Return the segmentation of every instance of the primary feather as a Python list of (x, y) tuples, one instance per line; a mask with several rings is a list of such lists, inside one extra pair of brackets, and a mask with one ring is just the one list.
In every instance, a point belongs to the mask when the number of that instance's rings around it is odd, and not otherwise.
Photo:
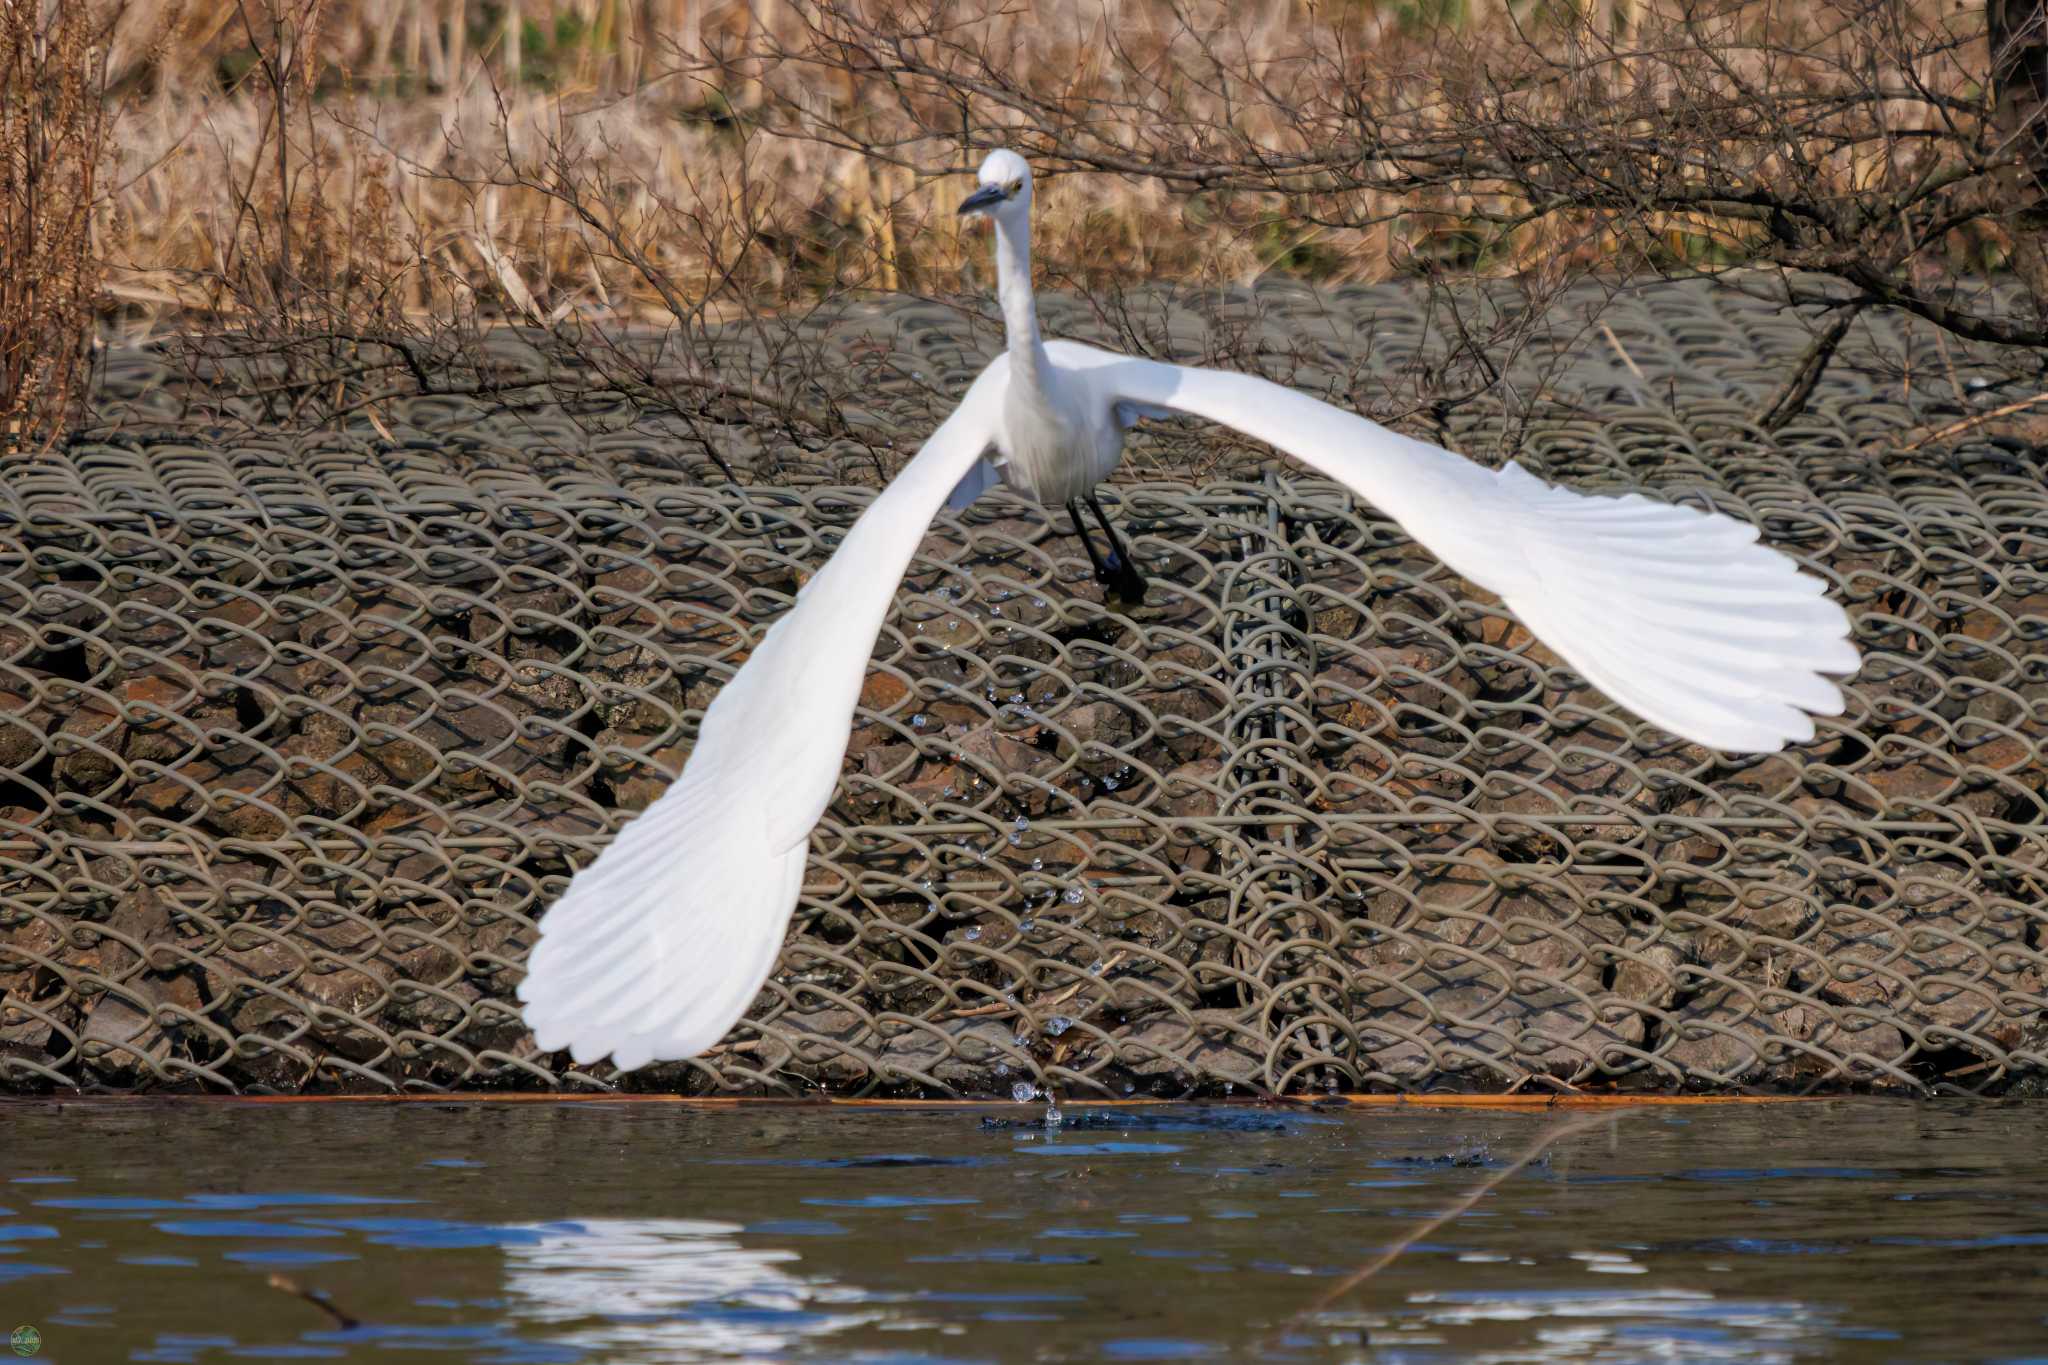
[(610, 1054), (621, 1068), (694, 1055), (714, 1045), (746, 1010), (772, 968), (801, 887), (809, 835), (834, 791), (872, 644), (912, 554), (947, 494), (989, 445), (999, 409), (1006, 366), (1000, 358), (979, 376), (960, 405), (848, 531), (839, 548), (708, 707), (682, 777), (625, 828), (548, 911), (518, 993), (541, 1050), (567, 1049), (580, 1065)]
[(872, 644), (911, 555), (941, 505), (965, 506), (998, 481), (1053, 504), (1085, 495), (1117, 465), (1126, 429), (1139, 419), (1184, 413), (1224, 424), (1280, 449), (1374, 503), (1460, 574), (1494, 593), (1566, 662), (1622, 705), (1674, 734), (1731, 751), (1769, 751), (1813, 736), (1812, 714), (1839, 713), (1842, 693), (1826, 676), (1857, 668), (1846, 614), (1785, 556), (1758, 544), (1754, 528), (1720, 515), (1629, 496), (1589, 496), (1545, 484), (1512, 462), (1495, 471), (1258, 377), (1136, 359), (1038, 335), (1028, 270), (1029, 169), (1001, 151), (984, 163), (980, 187), (963, 207), (995, 218), (999, 285), (1010, 346), (974, 382), (961, 404), (851, 528), (844, 541), (707, 710), (682, 777), (617, 837), (547, 913), (519, 995), (540, 1047), (588, 1064), (609, 1053), (621, 1068), (695, 1055), (714, 1045), (746, 1011), (772, 970), (801, 887), (809, 835), (833, 795)]

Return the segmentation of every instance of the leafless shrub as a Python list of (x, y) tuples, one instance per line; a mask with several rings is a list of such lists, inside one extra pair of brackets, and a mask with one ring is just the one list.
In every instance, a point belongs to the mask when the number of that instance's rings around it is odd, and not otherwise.
[[(1414, 279), (1443, 347), (1381, 411), (1424, 421), (1481, 392), (1502, 398), (1505, 362), (1569, 285), (1595, 278), (1609, 287), (1702, 273), (1802, 311), (1813, 347), (1756, 415), (1773, 426), (1797, 413), (1862, 308), (1900, 306), (1946, 335), (2025, 348), (2045, 342), (2040, 129), (2048, 69), (2037, 6), (1994, 0), (1988, 11), (1919, 0), (1607, 0), (1595, 5), (1473, 3), (1456, 7), (1245, 5), (1224, 0), (1045, 0), (1023, 13), (990, 0), (783, 0), (769, 7), (714, 0), (532, 0), (500, 7), (458, 0), (244, 0), (225, 14), (148, 1), (125, 10), (110, 59), (122, 87), (142, 93), (118, 114), (116, 291), (137, 314), (211, 312), (247, 352), (323, 344), (275, 401), (376, 414), (379, 395), (415, 390), (559, 398), (570, 380), (703, 424), (762, 421), (805, 449), (858, 438), (844, 411), (865, 378), (817, 363), (797, 325), (808, 311), (882, 291), (927, 294), (972, 311), (985, 291), (981, 248), (954, 221), (957, 179), (992, 142), (1017, 144), (1044, 168), (1037, 237), (1044, 283), (1076, 291), (1136, 350), (1158, 346), (1130, 285), (1244, 283), (1274, 271), (1324, 282)], [(480, 362), (483, 329), (507, 320), (543, 338), (548, 391)], [(770, 364), (743, 378), (713, 362), (712, 333), (741, 323)]]
[(12, 454), (46, 445), (59, 436), (75, 410), (88, 360), (102, 276), (94, 242), (95, 214), (102, 206), (101, 181), (108, 124), (103, 20), (86, 4), (49, 4), (41, 0), (0, 0), (0, 453)]
[[(1298, 233), (1297, 240), (1428, 275), (1449, 268), (1513, 275), (1572, 266), (1623, 278), (1704, 273), (1817, 315), (1813, 348), (1760, 415), (1776, 424), (1797, 410), (1858, 309), (1878, 304), (1901, 308), (1960, 338), (2008, 346), (2048, 347), (2048, 266), (2041, 243), (2048, 50), (2040, 7), (1995, 2), (1990, 13), (1876, 0), (1656, 0), (1641, 4), (1503, 6), (1467, 24), (1401, 27), (1376, 11), (1295, 34), (1272, 22), (1176, 9), (1136, 24), (1069, 10), (1065, 46), (995, 5), (870, 6), (855, 0), (797, 0), (803, 31), (755, 54), (774, 70), (771, 126), (788, 135), (923, 167), (966, 145), (1005, 140), (1057, 165), (1154, 180), (1180, 196), (1184, 212)], [(835, 81), (859, 92), (830, 102), (806, 93)]]

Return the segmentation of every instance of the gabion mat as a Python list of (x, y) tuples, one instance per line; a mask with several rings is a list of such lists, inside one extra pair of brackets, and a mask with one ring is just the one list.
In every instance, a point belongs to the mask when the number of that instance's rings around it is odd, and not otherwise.
[[(116, 357), (107, 384), (126, 425), (6, 472), (0, 500), (0, 1075), (8, 1088), (412, 1089), (648, 1086), (701, 1092), (1007, 1094), (1020, 1082), (1075, 1095), (1541, 1088), (2015, 1091), (2048, 1074), (2042, 934), (2048, 869), (2048, 501), (2036, 450), (1989, 438), (1901, 451), (1896, 435), (1927, 418), (1895, 382), (1840, 367), (1798, 424), (1771, 436), (1748, 416), (1806, 335), (1794, 322), (1730, 296), (1671, 289), (1607, 314), (1629, 357), (1576, 340), (1571, 401), (1525, 426), (1518, 453), (1536, 471), (1573, 485), (1693, 499), (1746, 519), (1834, 586), (1866, 655), (1842, 715), (1799, 751), (1740, 759), (1677, 741), (1623, 714), (1368, 505), (1233, 447), (1209, 480), (1123, 482), (1115, 490), (1155, 592), (1140, 611), (1106, 609), (1063, 518), (1001, 495), (933, 527), (876, 649), (838, 796), (821, 826), (784, 957), (745, 1024), (707, 1058), (622, 1076), (535, 1051), (512, 998), (538, 920), (574, 870), (679, 769), (704, 706), (870, 498), (831, 463), (744, 488), (697, 486), (678, 444), (443, 399), (416, 400), (368, 426), (277, 439), (165, 427), (162, 374), (145, 355)], [(1377, 374), (1412, 365), (1431, 343), (1373, 290), (1337, 296), (1251, 293), (1168, 319), (1170, 334), (1252, 316), (1297, 338), (1314, 322)], [(924, 304), (869, 319), (929, 383), (957, 392), (987, 346)], [(1469, 451), (1498, 446), (1499, 411), (1461, 408), (1448, 437)], [(1930, 336), (1877, 317), (1870, 344), (1937, 364)], [(906, 454), (931, 419), (902, 416)]]

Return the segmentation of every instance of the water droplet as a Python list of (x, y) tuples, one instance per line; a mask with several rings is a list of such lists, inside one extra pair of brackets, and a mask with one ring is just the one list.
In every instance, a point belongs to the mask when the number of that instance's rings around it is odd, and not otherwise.
[(1046, 1021), (1045, 1030), (1049, 1035), (1057, 1037), (1063, 1034), (1073, 1026), (1074, 1021), (1068, 1017), (1055, 1015)]
[(1027, 1103), (1036, 1098), (1037, 1094), (1037, 1087), (1029, 1082), (1019, 1081), (1013, 1085), (1012, 1092), (1013, 1100), (1018, 1103)]
[(1029, 829), (1029, 820), (1024, 816), (1020, 815), (1015, 818), (1012, 826), (1019, 831), (1023, 831)]
[(1048, 1129), (1056, 1129), (1061, 1125), (1062, 1115), (1055, 1102), (1048, 1098), (1048, 1103), (1044, 1119), (1044, 1126)]
[(1012, 704), (1022, 705), (1025, 701), (1025, 694), (1021, 692), (1016, 692), (1011, 695), (1010, 700)]
[(925, 629), (925, 623), (921, 622), (915, 623), (915, 631), (918, 633), (923, 633)]
[(1031, 871), (1042, 871), (1044, 866), (1042, 858), (1034, 857), (1030, 865)]
[(969, 942), (974, 942), (979, 940), (982, 935), (982, 929), (978, 926), (973, 926), (966, 929), (963, 935), (964, 939)]
[(1001, 617), (1003, 613), (1002, 606), (992, 605), (989, 609), (992, 616)]
[(950, 799), (957, 797), (957, 789), (953, 786), (949, 785), (943, 789), (942, 797)]
[(1102, 780), (1102, 785), (1105, 790), (1110, 791), (1116, 791), (1119, 785), (1118, 780), (1111, 776), (1105, 776)]
[(912, 724), (914, 728), (921, 730), (925, 729), (928, 725), (930, 721), (929, 716), (921, 713), (912, 718)]
[(1034, 597), (1031, 602), (1034, 607), (1042, 610), (1048, 607), (1046, 600), (1042, 598)]
[(1008, 1076), (1010, 1070), (1008, 1063), (997, 1063), (994, 1069), (994, 1073), (998, 1078)]
[(1022, 835), (1013, 831), (1008, 835), (1008, 841), (1011, 846), (1019, 846), (1022, 842)]
[(1134, 1093), (1135, 1085), (1127, 1080), (1122, 1086), (1122, 1093), (1127, 1096)]
[(1070, 886), (1064, 894), (1063, 899), (1069, 905), (1080, 905), (1085, 897), (1081, 888), (1077, 886)]
[(1027, 934), (1031, 932), (1035, 929), (1035, 921), (1031, 919), (1027, 918), (1020, 922), (1019, 928), (1020, 934)]

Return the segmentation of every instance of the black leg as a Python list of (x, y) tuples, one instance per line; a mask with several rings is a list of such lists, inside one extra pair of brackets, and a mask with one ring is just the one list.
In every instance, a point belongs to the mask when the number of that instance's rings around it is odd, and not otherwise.
[(1108, 540), (1110, 548), (1106, 563), (1098, 565), (1097, 574), (1126, 605), (1142, 605), (1146, 591), (1146, 581), (1136, 569), (1127, 550), (1116, 534), (1097, 497), (1091, 492), (1086, 498)]
[(1079, 499), (1070, 499), (1067, 506), (1076, 535), (1082, 542), (1092, 566), (1094, 576), (1099, 583), (1107, 584), (1110, 580), (1110, 573), (1088, 530)]

